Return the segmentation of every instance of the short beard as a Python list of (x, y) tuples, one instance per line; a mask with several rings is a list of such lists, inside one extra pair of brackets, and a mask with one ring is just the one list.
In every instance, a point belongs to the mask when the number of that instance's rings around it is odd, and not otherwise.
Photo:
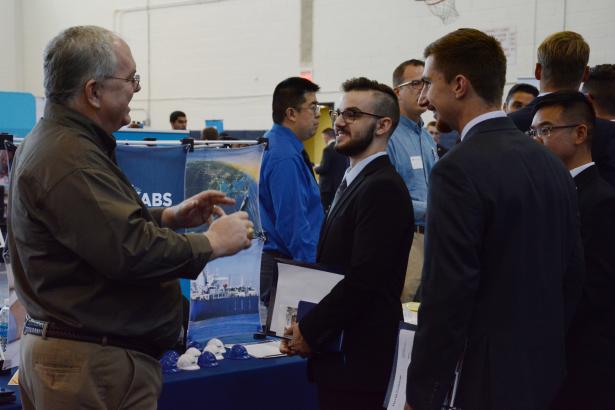
[(345, 146), (341, 147), (336, 143), (334, 147), (336, 151), (349, 157), (357, 156), (366, 150), (371, 144), (373, 140), (376, 127), (376, 123), (374, 123), (361, 134), (360, 138), (350, 139)]

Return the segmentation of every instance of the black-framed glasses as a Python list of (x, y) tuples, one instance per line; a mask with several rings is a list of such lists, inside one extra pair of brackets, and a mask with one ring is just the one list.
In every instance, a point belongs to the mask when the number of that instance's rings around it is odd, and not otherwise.
[(550, 137), (552, 130), (559, 129), (573, 128), (578, 126), (582, 124), (573, 124), (569, 125), (563, 125), (559, 126), (545, 125), (537, 128), (531, 127), (526, 133), (529, 137), (534, 138), (540, 137), (542, 138), (546, 138)]
[(140, 90), (140, 75), (138, 74), (134, 74), (134, 75), (128, 78), (124, 78), (111, 76), (107, 76), (104, 78), (109, 79), (113, 79), (120, 80), (128, 82), (131, 82), (133, 86), (133, 91), (136, 92)]
[(411, 86), (409, 87), (417, 91), (421, 91), (425, 84), (425, 82), (423, 79), (413, 80), (404, 82), (400, 84), (394, 88), (399, 89), (405, 86)]
[(379, 115), (362, 111), (357, 109), (349, 109), (342, 111), (338, 110), (329, 110), (329, 116), (334, 124), (336, 120), (341, 115), (346, 123), (351, 123), (355, 121), (361, 117), (361, 116), (366, 115), (371, 116), (377, 118), (385, 118), (386, 116)]

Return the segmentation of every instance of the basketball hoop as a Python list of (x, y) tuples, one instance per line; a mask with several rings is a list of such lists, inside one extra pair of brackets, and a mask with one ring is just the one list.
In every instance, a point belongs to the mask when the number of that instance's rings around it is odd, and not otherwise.
[(423, 0), (428, 6), (431, 13), (436, 16), (440, 18), (444, 24), (449, 24), (455, 21), (459, 16), (459, 14), (455, 7), (455, 0)]

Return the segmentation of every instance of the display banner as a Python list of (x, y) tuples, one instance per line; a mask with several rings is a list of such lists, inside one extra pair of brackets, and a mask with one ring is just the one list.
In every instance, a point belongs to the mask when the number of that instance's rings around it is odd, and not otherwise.
[[(222, 206), (227, 214), (242, 209), (248, 212), (250, 218), (254, 223), (256, 235), (251, 247), (232, 256), (220, 258), (208, 263), (197, 279), (191, 282), (190, 291), (190, 320), (188, 330), (188, 340), (204, 342), (213, 337), (223, 337), (256, 332), (262, 330), (259, 314), (260, 268), (261, 253), (264, 241), (259, 215), (258, 194), (258, 184), (262, 157), (264, 150), (263, 144), (241, 148), (229, 149), (195, 148), (194, 152), (189, 153), (186, 170), (186, 198), (207, 189), (220, 190), (237, 201), (234, 205)], [(201, 232), (207, 229), (207, 224), (190, 231)]]
[(116, 149), (117, 163), (129, 180), (145, 205), (149, 207), (167, 207), (181, 203), (184, 198), (184, 181), (188, 146), (138, 146), (118, 145)]

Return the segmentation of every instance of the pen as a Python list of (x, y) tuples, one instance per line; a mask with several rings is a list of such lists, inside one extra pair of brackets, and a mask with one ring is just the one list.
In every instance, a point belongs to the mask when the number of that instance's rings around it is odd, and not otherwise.
[(247, 195), (246, 195), (240, 205), (239, 210), (240, 211), (245, 211), (247, 208), (249, 196)]
[(280, 336), (277, 335), (273, 336), (273, 337), (286, 340), (289, 341), (293, 340), (292, 339), (292, 336)]

